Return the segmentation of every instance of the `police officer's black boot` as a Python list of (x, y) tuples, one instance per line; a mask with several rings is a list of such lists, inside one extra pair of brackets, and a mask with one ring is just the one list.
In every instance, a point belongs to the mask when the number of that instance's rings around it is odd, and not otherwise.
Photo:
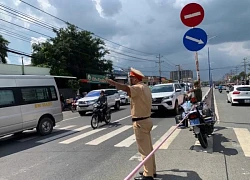
[(155, 179), (151, 176), (143, 176), (143, 175), (139, 177), (135, 177), (134, 180), (153, 180)]

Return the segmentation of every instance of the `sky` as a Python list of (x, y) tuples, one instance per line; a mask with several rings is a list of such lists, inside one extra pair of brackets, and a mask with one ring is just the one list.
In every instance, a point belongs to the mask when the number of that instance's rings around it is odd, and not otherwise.
[[(222, 78), (225, 73), (236, 73), (236, 66), (238, 73), (244, 70), (243, 63), (243, 58), (248, 58), (246, 62), (250, 64), (250, 38), (249, 34), (250, 22), (250, 0), (244, 0), (237, 1), (233, 0), (201, 0), (197, 1), (183, 0), (73, 0), (23, 0), (26, 2), (70, 23), (74, 24), (83, 29), (90, 31), (104, 39), (108, 49), (112, 50), (108, 58), (112, 60), (115, 68), (126, 68), (133, 67), (141, 71), (147, 76), (159, 75), (159, 67), (158, 58), (160, 53), (162, 76), (169, 78), (171, 71), (177, 70), (177, 64), (184, 70), (193, 70), (196, 79), (195, 52), (188, 51), (183, 44), (183, 36), (190, 28), (184, 25), (180, 19), (180, 13), (183, 7), (189, 3), (194, 2), (198, 3), (204, 8), (205, 16), (201, 24), (197, 26), (205, 31), (210, 39), (204, 48), (198, 52), (198, 56), (200, 68), (201, 80), (208, 81), (208, 47), (212, 71), (213, 79), (218, 80)], [(65, 24), (61, 21), (27, 5), (19, 0), (0, 0), (0, 32), (10, 43), (8, 47), (31, 55), (32, 50), (31, 45), (33, 43), (46, 41), (46, 38), (56, 36), (51, 30), (37, 25), (31, 21), (26, 21), (18, 19), (15, 15), (6, 12), (2, 5), (9, 7), (38, 19), (55, 27), (65, 27)], [(8, 60), (8, 64), (21, 64), (21, 56), (9, 53)], [(18, 38), (9, 36), (10, 32), (19, 34)], [(29, 64), (31, 59), (24, 57), (24, 63)]]

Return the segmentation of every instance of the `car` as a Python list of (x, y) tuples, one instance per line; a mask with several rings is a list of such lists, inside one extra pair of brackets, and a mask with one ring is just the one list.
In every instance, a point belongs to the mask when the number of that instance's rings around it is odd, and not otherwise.
[(80, 115), (80, 116), (84, 116), (86, 113), (87, 112), (92, 112), (93, 110), (93, 106), (96, 102), (98, 99), (100, 95), (100, 92), (103, 90), (105, 94), (107, 97), (108, 106), (110, 107), (114, 107), (117, 110), (121, 109), (120, 108), (120, 96), (117, 90), (116, 89), (97, 89), (99, 90), (94, 90), (89, 92), (86, 96), (78, 100), (77, 99), (76, 106), (77, 106), (76, 109)]
[(183, 103), (185, 100), (184, 91), (180, 85), (179, 83), (167, 83), (165, 84), (158, 84), (152, 87), (154, 88), (151, 89), (152, 97), (152, 106), (151, 111), (153, 112), (160, 111), (171, 110), (175, 112), (175, 114), (179, 114), (179, 105), (183, 104)]
[(59, 91), (55, 80), (53, 76), (24, 75), (0, 75), (0, 137), (11, 134), (17, 135), (21, 133), (26, 130), (31, 130), (36, 128), (37, 132), (42, 136), (51, 134), (53, 130), (57, 123), (63, 120), (62, 106), (61, 105)]
[(232, 106), (236, 104), (246, 104), (250, 103), (250, 85), (234, 85), (236, 86), (232, 86), (229, 90), (225, 91), (227, 92), (227, 101), (229, 104), (230, 102)]
[(122, 105), (126, 105), (130, 103), (130, 99), (126, 92), (121, 90), (118, 91), (118, 92), (120, 96), (120, 101)]

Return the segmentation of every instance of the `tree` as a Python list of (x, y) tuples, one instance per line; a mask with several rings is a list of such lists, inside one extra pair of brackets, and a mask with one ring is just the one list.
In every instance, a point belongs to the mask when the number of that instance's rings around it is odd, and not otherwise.
[(8, 47), (7, 47), (9, 43), (6, 39), (5, 40), (1, 34), (0, 36), (0, 62), (1, 62), (5, 64), (7, 63), (6, 57), (8, 57), (7, 51)]
[(104, 75), (112, 72), (112, 61), (105, 59), (104, 56), (110, 52), (104, 48), (105, 44), (101, 39), (97, 38), (93, 38), (92, 33), (87, 31), (78, 31), (76, 26), (68, 24), (68, 28), (62, 28), (58, 30), (52, 30), (56, 33), (56, 37), (51, 38), (44, 43), (33, 44), (33, 52), (31, 61), (33, 65), (39, 65), (45, 67), (51, 67), (51, 75), (74, 76), (80, 78), (86, 78), (86, 73), (90, 73)]

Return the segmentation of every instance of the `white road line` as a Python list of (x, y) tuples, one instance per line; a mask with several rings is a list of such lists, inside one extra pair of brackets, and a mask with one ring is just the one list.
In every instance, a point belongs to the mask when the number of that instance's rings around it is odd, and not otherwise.
[[(114, 122), (118, 122), (126, 119), (132, 116), (130, 115), (128, 116), (127, 116), (123, 118), (113, 121)], [(111, 123), (112, 123), (112, 122), (111, 121)]]
[(217, 120), (217, 124), (221, 123), (220, 122), (219, 113), (218, 114), (218, 109), (215, 96), (214, 90), (213, 88), (213, 93), (214, 103), (214, 107), (215, 113)]
[(97, 145), (103, 142), (116, 135), (122, 132), (127, 130), (133, 126), (130, 125), (126, 125), (122, 127), (109, 133), (102, 136), (87, 143), (85, 144), (90, 145)]
[(199, 141), (197, 140), (196, 139), (195, 144), (193, 150), (197, 151), (198, 152), (204, 152), (212, 154), (213, 152), (213, 136), (211, 136), (207, 139), (208, 141), (208, 147), (205, 149), (201, 147), (203, 146), (201, 146)]
[(69, 144), (76, 141), (84, 138), (91, 135), (101, 131), (107, 128), (100, 128), (102, 129), (98, 129), (87, 132), (71, 138), (64, 141), (58, 142), (61, 144)]
[(246, 157), (250, 157), (250, 131), (249, 133), (248, 129), (244, 128), (233, 128), (234, 131), (239, 142), (244, 153)]
[[(177, 136), (181, 130), (182, 129), (176, 129), (174, 133), (173, 131), (173, 133), (162, 145), (159, 149), (168, 149), (169, 146)], [(159, 139), (153, 146), (154, 149), (165, 139), (167, 135), (171, 133), (175, 127), (176, 126), (173, 126)]]
[(47, 138), (46, 138), (42, 140), (36, 142), (38, 143), (46, 143), (53, 140), (58, 139), (65, 136), (72, 134), (76, 132), (78, 132), (91, 127), (90, 125), (86, 125), (88, 126), (84, 126), (70, 131), (60, 134)]
[[(130, 136), (124, 140), (119, 143), (113, 146), (118, 147), (129, 147), (134, 143), (136, 142), (135, 135), (134, 134)], [(158, 126), (156, 125), (152, 127), (152, 131), (153, 130)]]
[(56, 129), (60, 130), (66, 130), (76, 126), (77, 125), (70, 125), (65, 127), (59, 128)]
[(142, 161), (142, 159), (140, 153), (137, 153), (128, 160), (133, 161), (135, 160), (138, 161)]
[(62, 121), (66, 121), (78, 118), (81, 116), (76, 116), (78, 117), (67, 118), (69, 119), (65, 119)]

